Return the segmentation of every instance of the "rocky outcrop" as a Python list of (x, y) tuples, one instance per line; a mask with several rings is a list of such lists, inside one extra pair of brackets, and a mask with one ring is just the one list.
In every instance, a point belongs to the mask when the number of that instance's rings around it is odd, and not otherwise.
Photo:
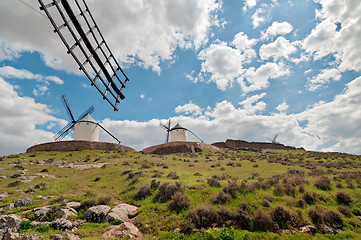
[(19, 236), (20, 235), (16, 232), (20, 227), (21, 219), (15, 215), (13, 214), (11, 215), (4, 215), (0, 216), (0, 239), (10, 239), (8, 240), (16, 239), (20, 239)]
[(92, 222), (103, 222), (111, 208), (109, 206), (105, 205), (97, 205), (99, 206), (94, 206), (88, 209), (84, 212), (84, 217), (87, 221)]
[(123, 145), (111, 143), (101, 142), (85, 141), (81, 141), (77, 140), (75, 141), (66, 141), (52, 142), (40, 144), (31, 147), (27, 149), (27, 153), (39, 151), (71, 151), (90, 150), (94, 150), (123, 151), (136, 151), (135, 149)]
[(111, 238), (134, 238), (139, 240), (143, 239), (143, 235), (139, 230), (134, 224), (127, 222), (125, 222), (120, 225), (114, 226), (110, 226), (102, 236), (102, 238), (106, 239)]
[(191, 153), (200, 152), (204, 150), (213, 150), (217, 151), (220, 149), (216, 146), (198, 142), (170, 142), (168, 143), (162, 144), (146, 148), (143, 151), (143, 153), (148, 154), (162, 154), (183, 153)]
[(245, 148), (246, 149), (275, 149), (294, 150), (299, 149), (301, 150), (305, 150), (302, 148), (297, 148), (290, 146), (286, 146), (282, 144), (278, 143), (255, 142), (249, 142), (241, 140), (237, 140), (227, 139), (226, 142), (216, 142), (211, 145), (216, 146), (220, 148), (237, 149)]
[(137, 212), (138, 208), (135, 206), (134, 206), (127, 204), (123, 203), (114, 207), (108, 214), (105, 219), (105, 221), (110, 222), (117, 220), (127, 221), (129, 218), (128, 219), (129, 214), (134, 214)]

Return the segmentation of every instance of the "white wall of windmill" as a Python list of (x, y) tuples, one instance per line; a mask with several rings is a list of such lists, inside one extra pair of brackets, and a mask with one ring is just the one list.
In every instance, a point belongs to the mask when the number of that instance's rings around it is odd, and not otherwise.
[(96, 123), (88, 122), (76, 122), (74, 128), (74, 140), (94, 141), (99, 141), (99, 127)]
[(175, 129), (170, 132), (171, 136), (171, 142), (182, 141), (188, 141), (187, 132), (187, 130), (185, 129)]

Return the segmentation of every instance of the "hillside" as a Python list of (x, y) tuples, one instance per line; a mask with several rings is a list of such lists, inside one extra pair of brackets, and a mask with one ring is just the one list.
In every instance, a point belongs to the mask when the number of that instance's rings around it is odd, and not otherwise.
[[(204, 151), (190, 154), (150, 155), (137, 152), (109, 151), (39, 152), (7, 156), (0, 158), (0, 194), (2, 218), (0, 220), (0, 234), (5, 234), (3, 225), (5, 215), (15, 214), (19, 219), (20, 229), (14, 229), (21, 234), (7, 232), (24, 239), (36, 239), (37, 235), (44, 239), (91, 239), (105, 239), (104, 233), (119, 226), (123, 228), (137, 226), (146, 239), (212, 239), (352, 239), (361, 237), (361, 156), (338, 153), (323, 153), (298, 150), (277, 150), (249, 151), (241, 150)], [(129, 219), (121, 220), (114, 218), (108, 221), (109, 213), (101, 219), (89, 214), (86, 210), (97, 205), (106, 205), (108, 212), (118, 208), (123, 202), (139, 208), (129, 206)], [(61, 222), (61, 208), (71, 212)], [(41, 216), (39, 207), (49, 206), (46, 214)], [(128, 236), (123, 232), (120, 236)]]

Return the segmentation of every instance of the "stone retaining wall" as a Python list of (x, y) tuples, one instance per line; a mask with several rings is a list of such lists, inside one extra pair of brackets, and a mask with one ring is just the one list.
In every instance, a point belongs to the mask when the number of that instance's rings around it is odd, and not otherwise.
[(154, 146), (143, 149), (143, 153), (150, 154), (162, 154), (183, 153), (193, 153), (202, 151), (207, 149), (210, 150), (219, 150), (219, 148), (215, 146), (203, 143), (195, 142), (171, 142), (163, 144)]
[(58, 142), (52, 142), (40, 144), (31, 147), (27, 149), (27, 153), (31, 152), (42, 151), (70, 151), (91, 150), (102, 150), (115, 151), (119, 150), (124, 151), (136, 151), (136, 150), (130, 147), (125, 146), (113, 143), (102, 142), (80, 141), (60, 141)]
[[(227, 139), (226, 142), (219, 142), (211, 144), (220, 148), (225, 148), (234, 149), (239, 148), (258, 149), (276, 149), (293, 150), (298, 149), (294, 147), (290, 146), (286, 146), (282, 144), (278, 143), (255, 142), (249, 142), (241, 140), (237, 140)], [(298, 148), (299, 149), (305, 150), (302, 148)]]

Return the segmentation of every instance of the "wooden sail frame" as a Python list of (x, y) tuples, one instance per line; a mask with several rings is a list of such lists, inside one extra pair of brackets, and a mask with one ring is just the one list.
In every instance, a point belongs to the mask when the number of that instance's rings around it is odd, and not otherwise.
[(86, 0), (72, 0), (72, 7), (67, 0), (38, 0), (41, 6), (40, 9), (44, 11), (54, 28), (54, 32), (57, 33), (67, 49), (67, 53), (71, 55), (78, 65), (80, 70), (85, 74), (90, 81), (92, 86), (96, 88), (114, 109), (116, 112), (118, 109), (118, 103), (125, 98), (122, 91), (125, 87), (126, 82), (129, 80), (111, 51), (99, 29), (85, 1)]

